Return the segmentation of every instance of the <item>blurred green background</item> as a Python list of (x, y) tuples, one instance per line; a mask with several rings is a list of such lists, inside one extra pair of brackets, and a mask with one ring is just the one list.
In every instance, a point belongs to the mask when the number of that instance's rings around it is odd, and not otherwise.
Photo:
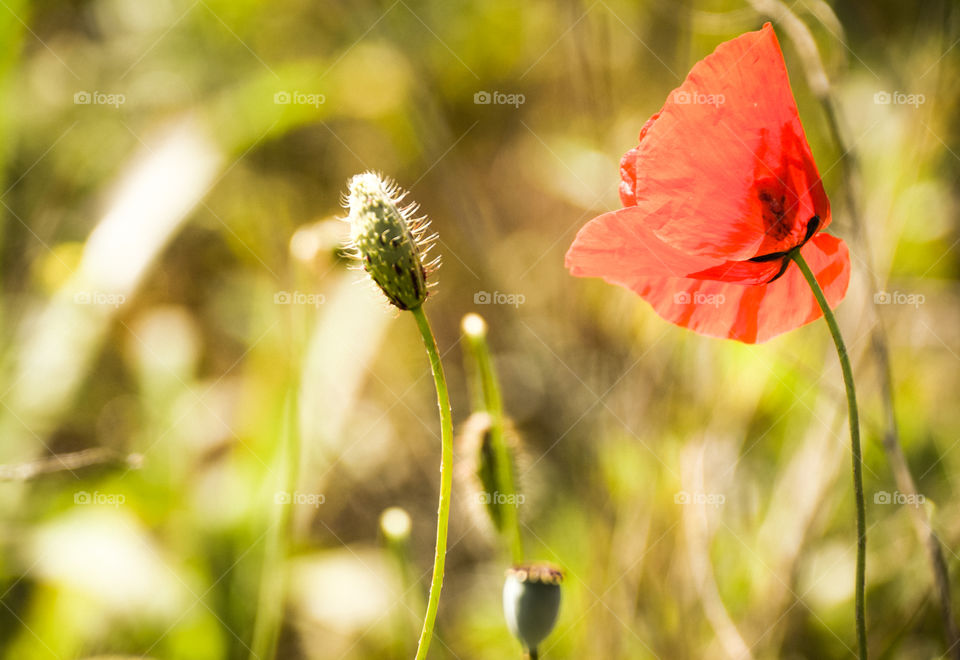
[[(544, 658), (840, 658), (853, 656), (854, 520), (841, 374), (825, 327), (819, 322), (757, 347), (706, 339), (667, 324), (628, 291), (567, 276), (562, 255), (585, 220), (617, 206), (618, 159), (692, 65), (720, 42), (760, 26), (780, 3), (620, 1), (430, 3), (184, 0), (0, 1), (0, 214), (0, 327), (3, 367), (0, 373), (0, 654), (9, 659), (134, 657), (200, 659), (257, 657), (255, 627), (277, 621), (280, 659), (411, 658), (430, 578), (439, 474), (439, 427), (428, 365), (412, 319), (387, 308), (339, 255), (341, 198), (350, 175), (373, 168), (398, 180), (433, 220), (445, 261), (428, 307), (450, 379), (456, 424), (466, 421), (470, 405), (459, 321), (469, 311), (485, 316), (509, 415), (521, 440), (522, 522), (529, 556), (562, 565), (567, 574), (560, 622), (541, 650)], [(797, 45), (776, 23), (804, 124), (834, 209), (833, 231), (850, 242), (855, 274), (838, 316), (853, 355), (862, 400), (869, 526), (868, 613), (874, 657), (939, 658), (945, 645), (927, 562), (880, 445), (885, 419), (869, 332), (882, 317), (891, 348), (903, 445), (960, 592), (960, 523), (953, 476), (960, 467), (958, 228), (957, 215), (960, 8), (953, 2), (828, 3), (802, 0), (789, 6), (814, 36), (848, 140), (858, 154), (852, 171), (869, 245), (857, 239), (842, 193), (845, 171), (823, 107), (810, 89)], [(456, 482), (448, 568), (432, 658), (520, 658), (501, 618), (500, 591), (509, 558), (484, 521), (460, 466)], [(378, 521), (387, 507), (403, 507), (413, 520), (408, 546), (386, 543)]]

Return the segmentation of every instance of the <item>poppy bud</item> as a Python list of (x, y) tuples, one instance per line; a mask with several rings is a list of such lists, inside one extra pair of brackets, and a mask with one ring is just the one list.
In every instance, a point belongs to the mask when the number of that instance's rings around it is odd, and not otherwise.
[(505, 528), (509, 515), (506, 510), (509, 506), (515, 513), (526, 501), (526, 496), (520, 492), (518, 484), (520, 468), (530, 462), (522, 450), (520, 439), (512, 423), (508, 420), (503, 420), (503, 441), (507, 459), (506, 468), (510, 470), (509, 481), (502, 473), (493, 444), (491, 416), (485, 412), (474, 412), (461, 427), (459, 439), (460, 453), (458, 469), (459, 482), (464, 488), (468, 511), (481, 529), (489, 529), (490, 524), (498, 534), (505, 534), (511, 531)]
[(563, 578), (562, 572), (557, 568), (545, 563), (536, 563), (516, 566), (507, 571), (503, 594), (503, 608), (509, 630), (527, 649), (532, 659), (537, 657), (537, 647), (551, 632), (556, 622), (559, 610), (561, 597), (560, 585)]
[(439, 258), (425, 264), (423, 259), (436, 240), (436, 235), (425, 236), (429, 223), (425, 217), (413, 217), (419, 208), (416, 203), (401, 204), (407, 193), (391, 181), (373, 172), (367, 172), (353, 177), (349, 183), (345, 206), (349, 209), (350, 243), (354, 257), (360, 260), (364, 269), (392, 304), (402, 310), (412, 310), (422, 305), (428, 294), (427, 276), (439, 265)]

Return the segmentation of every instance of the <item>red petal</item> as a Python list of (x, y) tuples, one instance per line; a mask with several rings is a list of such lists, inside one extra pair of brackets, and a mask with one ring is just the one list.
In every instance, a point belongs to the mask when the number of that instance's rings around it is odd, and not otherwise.
[(714, 280), (724, 282), (748, 285), (762, 285), (768, 283), (777, 276), (783, 265), (783, 259), (762, 262), (742, 261), (729, 261), (717, 266), (689, 274), (689, 279)]
[(639, 207), (628, 207), (623, 209), (598, 216), (581, 228), (566, 255), (566, 265), (573, 276), (592, 277), (603, 277), (609, 281), (622, 284), (634, 281), (637, 277), (686, 277), (693, 273), (724, 265), (716, 259), (686, 254), (661, 241), (643, 224), (644, 216)]
[(636, 181), (636, 160), (638, 152), (638, 148), (632, 148), (621, 158), (620, 165), (621, 182), (619, 186), (619, 193), (621, 201), (624, 207), (627, 207), (636, 205), (635, 191)]
[(788, 249), (802, 240), (809, 218), (818, 214), (823, 228), (830, 222), (829, 205), (799, 119), (780, 48), (770, 24), (720, 45), (715, 52), (696, 64), (682, 85), (671, 94), (660, 113), (645, 125), (638, 147), (628, 152), (621, 164), (621, 198), (625, 204), (635, 204), (645, 212), (647, 226), (663, 241), (684, 252), (728, 260), (744, 260), (759, 254)]
[(662, 241), (644, 225), (645, 216), (639, 207), (629, 207), (598, 216), (582, 227), (566, 255), (566, 265), (573, 276), (590, 277), (604, 277), (607, 281), (628, 285), (639, 277), (678, 277), (714, 280), (744, 284), (765, 284), (775, 277), (781, 268), (782, 260), (763, 262), (737, 261), (721, 261), (712, 258), (684, 253)]
[[(734, 339), (748, 343), (761, 342), (820, 318), (822, 314), (810, 289), (796, 264), (791, 263), (781, 278), (767, 285), (751, 286), (714, 281), (679, 278), (640, 278), (627, 285), (651, 304), (657, 313), (666, 320), (704, 335)], [(850, 277), (850, 262), (847, 247), (841, 239), (825, 234), (817, 234), (800, 251), (815, 274), (831, 307), (835, 307), (845, 296)]]
[[(627, 152), (621, 160), (620, 166), (621, 182), (619, 187), (619, 191), (622, 204), (626, 207), (636, 205), (635, 191), (636, 181), (636, 159), (639, 148), (634, 148)], [(652, 116), (644, 125), (641, 129), (639, 136), (639, 141), (642, 142), (651, 127), (659, 116), (659, 113)]]

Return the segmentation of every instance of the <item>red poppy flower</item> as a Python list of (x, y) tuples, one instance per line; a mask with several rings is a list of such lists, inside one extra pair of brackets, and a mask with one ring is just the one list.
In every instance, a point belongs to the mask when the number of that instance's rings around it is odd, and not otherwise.
[(566, 265), (574, 276), (599, 277), (637, 292), (665, 319), (702, 334), (752, 343), (763, 341), (823, 316), (790, 251), (797, 249), (811, 267), (832, 308), (845, 296), (850, 274), (849, 254), (843, 240), (820, 232), (830, 224), (830, 207), (798, 115), (778, 41), (769, 22), (759, 31), (747, 33), (725, 43), (693, 67), (683, 84), (671, 93), (662, 109), (641, 128), (638, 146), (628, 151), (621, 161), (620, 196), (625, 208), (596, 217), (581, 229), (566, 256)]

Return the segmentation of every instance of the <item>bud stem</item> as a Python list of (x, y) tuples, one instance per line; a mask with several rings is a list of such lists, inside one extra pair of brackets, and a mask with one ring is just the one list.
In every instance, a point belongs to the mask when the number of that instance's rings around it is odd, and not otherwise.
[(835, 344), (841, 366), (848, 404), (852, 455), (853, 479), (856, 504), (857, 528), (857, 555), (855, 589), (855, 611), (859, 656), (861, 660), (867, 660), (867, 640), (865, 618), (865, 581), (866, 531), (861, 449), (858, 408), (852, 370), (847, 350), (835, 317), (815, 276), (798, 249), (790, 255), (798, 266), (811, 289), (822, 311)]
[(433, 634), (443, 581), (452, 485), (453, 437), (453, 426), (447, 386), (439, 353), (430, 325), (421, 305), (410, 310), (414, 316), (429, 358), (436, 388), (441, 425), (442, 458), (441, 463), (441, 486), (439, 499), (436, 544), (433, 573), (426, 613), (417, 649), (416, 660), (425, 660)]
[(509, 536), (508, 541), (512, 558), (514, 564), (523, 563), (523, 543), (516, 507), (509, 504), (515, 492), (513, 465), (509, 455), (505, 438), (502, 399), (498, 381), (487, 342), (484, 323), (482, 331), (466, 332), (467, 344), (474, 360), (476, 385), (476, 403), (490, 416), (490, 439), (496, 462), (496, 473), (498, 481), (498, 491), (505, 494), (507, 505), (501, 508), (504, 532)]

